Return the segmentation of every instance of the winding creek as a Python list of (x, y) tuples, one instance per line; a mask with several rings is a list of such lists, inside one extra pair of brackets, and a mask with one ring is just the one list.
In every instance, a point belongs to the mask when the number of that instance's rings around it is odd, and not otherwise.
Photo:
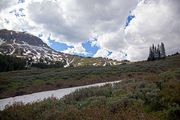
[(108, 84), (112, 84), (113, 86), (113, 84), (121, 82), (123, 80), (120, 80), (111, 82), (98, 83), (89, 85), (74, 87), (61, 89), (48, 91), (34, 93), (32, 94), (25, 95), (13, 97), (8, 98), (4, 99), (0, 99), (0, 110), (4, 110), (6, 105), (10, 106), (11, 105), (14, 103), (16, 103), (21, 102), (25, 104), (30, 103), (36, 102), (38, 101), (42, 101), (42, 100), (53, 96), (54, 97), (58, 98), (59, 99), (66, 95), (67, 95), (75, 91), (76, 90), (83, 88), (87, 88), (91, 87), (102, 86)]

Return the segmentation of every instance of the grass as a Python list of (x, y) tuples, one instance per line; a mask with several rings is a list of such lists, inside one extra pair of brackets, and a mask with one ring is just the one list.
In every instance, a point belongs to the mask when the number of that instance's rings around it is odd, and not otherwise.
[[(19, 95), (31, 93), (47, 90), (50, 90), (63, 88), (76, 86), (89, 84), (107, 81), (110, 81), (122, 79), (129, 79), (134, 78), (144, 80), (142, 79), (154, 80), (159, 78), (159, 76), (162, 77), (166, 77), (168, 80), (167, 76), (171, 78), (171, 71), (177, 68), (180, 68), (180, 57), (179, 55), (177, 56), (171, 56), (164, 60), (149, 62), (143, 61), (145, 62), (140, 62), (129, 64), (125, 64), (116, 66), (96, 67), (85, 67), (69, 68), (63, 69), (65, 68), (53, 69), (40, 69), (24, 70), (8, 72), (4, 72), (0, 73), (0, 98), (5, 98), (7, 97)], [(172, 73), (175, 74), (179, 74), (177, 73)], [(18, 94), (21, 93), (23, 94)]]
[[(30, 104), (24, 105), (20, 103), (16, 104), (5, 109), (4, 111), (0, 112), (0, 119), (6, 120), (17, 119), (17, 120), (24, 119), (32, 120), (36, 119), (41, 120), (53, 120), (57, 119), (61, 120), (84, 120), (82, 119), (94, 120), (92, 119), (99, 120), (103, 119), (110, 120), (128, 120), (126, 119), (133, 120), (137, 120), (141, 119), (148, 120), (178, 120), (180, 116), (179, 115), (180, 109), (179, 102), (180, 102), (178, 90), (180, 88), (179, 79), (173, 80), (160, 80), (161, 85), (159, 85), (159, 81), (135, 80), (126, 80), (121, 83), (115, 84), (112, 88), (112, 85), (108, 85), (101, 87), (86, 88), (84, 89), (78, 90), (64, 97), (63, 99), (59, 100), (55, 98), (50, 98), (43, 101)], [(173, 92), (169, 98), (169, 91)], [(173, 87), (166, 87), (171, 84)]]
[[(63, 87), (68, 84), (68, 85), (72, 85), (85, 84), (89, 82), (98, 82), (104, 79), (106, 80), (118, 77), (124, 80), (120, 83), (113, 85), (108, 85), (100, 87), (87, 88), (75, 91), (76, 92), (70, 94), (59, 100), (55, 98), (48, 98), (43, 101), (25, 105), (21, 103), (17, 103), (12, 106), (7, 107), (6, 109), (0, 112), (0, 119), (5, 120), (12, 120), (10, 119), (19, 120), (87, 120), (157, 120), (178, 120), (180, 117), (180, 86), (179, 82), (180, 78), (180, 56), (171, 56), (164, 60), (149, 62), (139, 62), (128, 65), (124, 65), (109, 67), (89, 67), (85, 68), (65, 69), (58, 69), (31, 71), (26, 72), (24, 71), (17, 71), (10, 75), (16, 75), (20, 76), (24, 72), (25, 78), (29, 78), (22, 81), (23, 77), (19, 77), (20, 84), (18, 84), (14, 79), (14, 84), (11, 85), (17, 87), (22, 86), (26, 87), (21, 89), (27, 89), (26, 85), (28, 80), (29, 80), (31, 84), (37, 84), (42, 87), (41, 85), (45, 83), (50, 86), (58, 83), (59, 87)], [(11, 84), (14, 77), (8, 79)], [(9, 84), (4, 81), (4, 87)], [(34, 76), (38, 77), (32, 80), (31, 80)], [(50, 78), (49, 81), (46, 77)], [(2, 73), (3, 75), (8, 73)], [(2, 89), (4, 89), (2, 85), (1, 83)], [(60, 77), (62, 79), (57, 79)], [(30, 88), (33, 86), (29, 86)], [(25, 91), (21, 91), (22, 93)], [(41, 74), (38, 76), (36, 75)]]

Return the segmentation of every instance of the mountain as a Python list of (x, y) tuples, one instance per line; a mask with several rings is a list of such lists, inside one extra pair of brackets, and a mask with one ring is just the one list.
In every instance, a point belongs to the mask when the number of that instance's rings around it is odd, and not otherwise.
[(56, 51), (51, 48), (39, 38), (28, 33), (24, 32), (18, 32), (10, 30), (3, 29), (1, 30), (0, 31), (0, 54), (6, 55), (10, 55), (15, 56), (20, 58), (24, 58), (30, 60), (34, 63), (40, 63), (53, 64), (58, 61), (64, 63), (64, 67), (75, 66), (73, 67), (82, 66), (97, 66), (116, 65), (121, 64), (121, 62), (109, 59), (103, 58), (97, 58), (83, 57), (72, 55), (71, 55)]

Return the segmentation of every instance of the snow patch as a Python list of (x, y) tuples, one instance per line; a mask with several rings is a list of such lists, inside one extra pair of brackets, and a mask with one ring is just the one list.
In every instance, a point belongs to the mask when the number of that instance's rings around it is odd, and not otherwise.
[(104, 66), (108, 65), (107, 64), (106, 61), (103, 65)]
[(14, 49), (11, 51), (12, 52), (7, 55), (12, 55), (15, 51), (15, 49), (13, 45), (9, 44), (7, 45), (9, 45)]
[(1, 45), (6, 42), (4, 40), (0, 38), (0, 45)]
[(74, 61), (74, 57), (70, 62), (68, 58), (67, 57), (66, 62), (66, 66), (65, 64), (64, 68), (71, 66), (69, 65)]
[(122, 80), (118, 80), (118, 81), (107, 82), (101, 83), (97, 83), (88, 85), (73, 87), (69, 88), (65, 88), (56, 90), (47, 91), (34, 93), (26, 95), (19, 96), (13, 97), (2, 99), (0, 99), (0, 111), (5, 109), (5, 106), (9, 105), (10, 106), (14, 104), (14, 103), (21, 102), (24, 104), (25, 104), (41, 101), (48, 98), (53, 96), (54, 97), (58, 99), (60, 99), (64, 97), (64, 96), (69, 94), (75, 91), (83, 88), (98, 87), (103, 86), (109, 84), (111, 84), (113, 88), (114, 84), (122, 82)]
[(97, 63), (93, 63), (93, 66), (97, 66)]

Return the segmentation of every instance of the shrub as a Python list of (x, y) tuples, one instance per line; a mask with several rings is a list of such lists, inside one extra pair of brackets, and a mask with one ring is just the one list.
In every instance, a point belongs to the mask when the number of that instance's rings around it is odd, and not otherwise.
[(180, 117), (180, 106), (176, 104), (174, 104), (170, 106), (167, 113), (167, 120), (178, 120)]
[(71, 103), (75, 101), (80, 101), (85, 99), (86, 98), (96, 96), (101, 96), (110, 97), (112, 94), (112, 90), (111, 85), (107, 85), (102, 87), (98, 87), (86, 88), (77, 90), (74, 92), (64, 97), (64, 99), (63, 99), (65, 103)]

